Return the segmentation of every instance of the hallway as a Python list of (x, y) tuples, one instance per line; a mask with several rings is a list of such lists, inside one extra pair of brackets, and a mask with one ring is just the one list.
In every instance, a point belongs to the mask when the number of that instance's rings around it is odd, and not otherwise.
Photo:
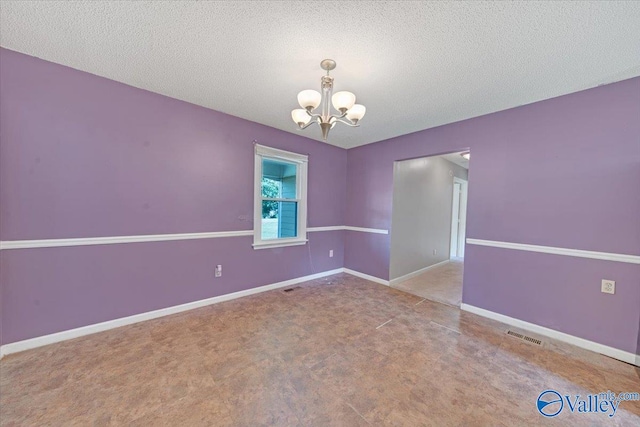
[(459, 307), (461, 303), (464, 264), (462, 259), (451, 259), (448, 263), (438, 266), (426, 271), (418, 276), (397, 284), (392, 285), (394, 288), (434, 301), (454, 306)]

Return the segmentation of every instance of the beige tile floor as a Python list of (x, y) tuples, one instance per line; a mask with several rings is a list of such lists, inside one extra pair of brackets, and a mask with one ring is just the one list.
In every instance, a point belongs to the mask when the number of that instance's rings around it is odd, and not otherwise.
[(463, 274), (464, 266), (462, 259), (452, 259), (447, 263), (433, 268), (415, 277), (392, 286), (396, 288), (430, 300), (458, 307), (461, 305), (462, 296)]
[(640, 403), (624, 402), (613, 419), (594, 414), (581, 415), (562, 412), (556, 419), (545, 419), (534, 409), (538, 393), (548, 388), (581, 395), (606, 391), (640, 391), (639, 369), (601, 355), (546, 340), (541, 348), (505, 335), (505, 325), (358, 278), (344, 274), (305, 283), (291, 293), (276, 290), (4, 357), (0, 364), (0, 424), (4, 426), (73, 425), (206, 426), (426, 426), (471, 425), (485, 426), (564, 425), (640, 425)]

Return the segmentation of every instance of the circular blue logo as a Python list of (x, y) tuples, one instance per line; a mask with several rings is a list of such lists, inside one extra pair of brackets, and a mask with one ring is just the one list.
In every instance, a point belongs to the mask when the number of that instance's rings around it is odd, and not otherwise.
[(537, 408), (541, 415), (548, 417), (555, 417), (563, 410), (564, 404), (562, 397), (557, 391), (553, 390), (546, 390), (541, 393), (538, 397), (537, 402)]

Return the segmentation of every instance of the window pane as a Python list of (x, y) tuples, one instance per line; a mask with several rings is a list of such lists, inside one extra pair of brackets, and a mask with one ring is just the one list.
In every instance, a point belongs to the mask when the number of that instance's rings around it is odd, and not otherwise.
[(284, 202), (262, 201), (262, 234), (261, 238), (264, 240), (282, 238), (288, 238), (297, 237), (297, 216), (298, 202)]
[(281, 181), (274, 180), (269, 178), (263, 177), (262, 180), (262, 187), (261, 189), (262, 197), (267, 198), (281, 198), (281, 189), (282, 185)]
[(297, 164), (271, 159), (263, 159), (262, 164), (263, 175), (262, 178), (262, 197), (277, 198), (288, 198), (295, 199), (297, 196), (296, 192), (297, 186)]

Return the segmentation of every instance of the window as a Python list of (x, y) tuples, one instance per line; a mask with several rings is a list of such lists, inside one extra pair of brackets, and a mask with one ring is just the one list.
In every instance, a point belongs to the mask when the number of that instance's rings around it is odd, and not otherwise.
[(254, 213), (254, 249), (270, 248), (284, 246), (301, 245), (307, 242), (306, 234), (307, 212), (306, 200), (307, 180), (307, 156), (255, 144)]

